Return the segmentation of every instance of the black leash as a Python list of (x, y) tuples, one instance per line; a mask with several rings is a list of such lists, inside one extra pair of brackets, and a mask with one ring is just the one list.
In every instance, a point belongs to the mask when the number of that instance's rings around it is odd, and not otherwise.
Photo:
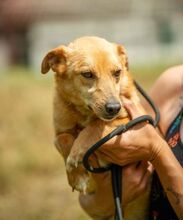
[(146, 93), (139, 85), (137, 82), (134, 82), (137, 89), (148, 102), (152, 108), (155, 113), (155, 119), (154, 119), (149, 115), (144, 115), (132, 120), (126, 124), (118, 127), (111, 132), (92, 146), (89, 149), (85, 154), (83, 160), (83, 164), (85, 168), (89, 171), (93, 173), (100, 173), (111, 170), (112, 183), (113, 193), (115, 204), (116, 209), (115, 214), (115, 220), (123, 220), (123, 215), (121, 207), (122, 184), (122, 167), (118, 165), (114, 164), (111, 164), (105, 167), (94, 167), (90, 166), (89, 162), (89, 157), (100, 147), (109, 140), (115, 136), (127, 131), (128, 130), (139, 123), (146, 122), (150, 123), (151, 125), (155, 127), (157, 126), (160, 119), (160, 116), (158, 108), (155, 105), (151, 99)]

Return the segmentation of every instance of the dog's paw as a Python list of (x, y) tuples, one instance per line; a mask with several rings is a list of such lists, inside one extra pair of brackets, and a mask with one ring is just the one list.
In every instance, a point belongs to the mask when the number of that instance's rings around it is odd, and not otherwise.
[(88, 191), (90, 191), (88, 185), (89, 187), (89, 183), (90, 179), (89, 176), (85, 175), (81, 175), (83, 176), (78, 176), (73, 183), (75, 184), (72, 184), (72, 188), (74, 192), (74, 190), (81, 192), (80, 193), (86, 194), (90, 192)]
[(69, 155), (66, 161), (66, 168), (67, 172), (72, 172), (73, 169), (78, 168), (81, 164), (82, 166), (82, 158), (78, 156), (78, 155), (74, 157), (71, 155)]
[(87, 172), (87, 170), (82, 166), (84, 165), (78, 165), (76, 169), (76, 167), (71, 167), (73, 168), (69, 171), (71, 172), (67, 172), (68, 180), (69, 183), (73, 190), (76, 190), (84, 194), (91, 193), (93, 193), (95, 190), (95, 183), (92, 177), (91, 178), (91, 174)]

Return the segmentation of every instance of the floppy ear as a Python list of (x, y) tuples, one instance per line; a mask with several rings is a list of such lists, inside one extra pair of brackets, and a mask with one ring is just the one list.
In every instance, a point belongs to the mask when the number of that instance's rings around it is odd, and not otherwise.
[(129, 66), (127, 54), (125, 48), (121, 45), (117, 45), (117, 50), (119, 55), (120, 55), (123, 65), (125, 65), (126, 69), (129, 70)]
[(44, 74), (46, 74), (50, 69), (51, 68), (54, 72), (61, 73), (65, 72), (66, 71), (66, 67), (67, 51), (67, 47), (65, 46), (61, 46), (59, 47), (54, 49), (47, 54), (44, 58), (42, 62), (41, 68), (41, 72)]

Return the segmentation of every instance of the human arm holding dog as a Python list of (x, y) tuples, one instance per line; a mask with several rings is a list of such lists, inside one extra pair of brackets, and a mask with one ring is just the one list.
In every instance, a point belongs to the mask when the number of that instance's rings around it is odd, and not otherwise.
[[(183, 170), (177, 159), (176, 159), (167, 143), (151, 125), (144, 123), (134, 127), (134, 128), (108, 142), (101, 150), (101, 153), (105, 159), (113, 163), (116, 163), (122, 165), (133, 161), (144, 160), (151, 161), (160, 179), (161, 183), (174, 210), (179, 218), (183, 220)], [(167, 70), (159, 79), (155, 84), (151, 92), (152, 97), (160, 109), (161, 116), (160, 127), (162, 132), (166, 134), (168, 128), (180, 110), (182, 109), (183, 103), (182, 96), (183, 98), (183, 66), (179, 66)], [(136, 108), (134, 104), (127, 102), (126, 107), (131, 115), (132, 119), (141, 115)], [(183, 121), (180, 129), (181, 139), (183, 140), (182, 133), (183, 135)], [(162, 90), (162, 93), (158, 92)]]
[[(183, 182), (183, 173), (182, 168), (173, 154), (163, 137), (149, 124), (140, 124), (122, 135), (115, 138), (105, 145), (103, 150), (100, 150), (101, 157), (110, 162), (124, 165), (136, 161), (143, 160), (151, 160), (152, 163), (160, 178), (162, 184), (170, 202), (180, 220), (183, 218), (183, 192), (182, 188)], [(151, 94), (154, 100), (160, 108), (161, 116), (160, 127), (164, 134), (165, 134), (170, 124), (182, 107), (182, 93), (183, 71), (183, 67), (176, 67), (170, 69), (163, 74), (154, 86), (151, 92)], [(124, 189), (123, 200), (123, 204), (127, 203), (136, 198), (143, 193), (148, 185), (150, 175), (152, 172), (152, 168), (146, 165), (137, 167), (134, 163), (123, 168), (123, 185)], [(100, 205), (101, 209), (106, 207), (105, 206), (107, 200), (110, 205), (110, 201), (106, 199), (106, 193), (101, 195), (104, 188), (104, 179), (98, 179), (103, 177), (103, 173), (95, 179), (100, 184), (102, 184), (102, 190), (88, 197), (90, 202), (91, 200), (94, 207)], [(126, 106), (133, 119), (141, 115), (133, 103), (126, 103)], [(107, 189), (107, 194), (110, 198), (109, 191), (110, 193), (110, 184), (106, 184), (104, 189)], [(92, 210), (86, 206), (88, 199), (86, 196), (83, 203), (85, 205), (84, 209)], [(103, 196), (105, 203), (103, 203), (98, 199)], [(110, 180), (109, 176), (105, 181), (105, 183)], [(162, 93), (158, 92), (162, 90), (162, 85), (164, 89)], [(168, 84), (166, 88), (164, 84)], [(171, 84), (167, 83), (171, 82)]]
[[(141, 124), (132, 129), (125, 134), (120, 137), (114, 138), (117, 140), (112, 140), (108, 146), (106, 143), (105, 150), (100, 149), (104, 158), (110, 162), (122, 165), (130, 163), (141, 160), (151, 161), (154, 167), (157, 172), (163, 186), (171, 203), (175, 210), (178, 216), (182, 219), (183, 217), (183, 188), (182, 190), (183, 182), (183, 172), (182, 168), (175, 157), (172, 153), (168, 145), (164, 140), (151, 125), (147, 124)], [(131, 105), (131, 110), (135, 112), (135, 107)], [(119, 150), (119, 145), (122, 146)]]

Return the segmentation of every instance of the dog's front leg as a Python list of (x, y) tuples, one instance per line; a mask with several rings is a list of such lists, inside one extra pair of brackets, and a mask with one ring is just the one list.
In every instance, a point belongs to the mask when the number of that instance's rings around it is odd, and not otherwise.
[[(106, 122), (99, 120), (94, 121), (90, 123), (87, 127), (82, 130), (79, 135), (74, 142), (73, 146), (70, 153), (66, 163), (66, 167), (69, 172), (73, 170), (71, 169), (78, 167), (81, 163), (82, 165), (83, 157), (84, 155), (89, 148), (97, 142), (103, 137), (110, 133), (112, 131), (118, 126), (124, 124), (125, 124), (130, 120), (127, 118), (121, 119), (119, 118), (114, 121), (110, 122)], [(99, 163), (103, 161), (100, 160), (103, 158), (100, 158)]]
[[(76, 167), (71, 170), (73, 171), (68, 172), (66, 169), (69, 184), (72, 188), (77, 190), (78, 191), (83, 192), (85, 191), (86, 193), (86, 185), (88, 186), (87, 191), (87, 193), (90, 193), (94, 191), (94, 183), (91, 178), (90, 176), (83, 166), (78, 166), (76, 169)], [(59, 135), (57, 135), (55, 141), (55, 145), (58, 150), (63, 157), (66, 164), (66, 162), (72, 147), (75, 139), (74, 136), (68, 133), (63, 133)]]
[(87, 172), (82, 163), (83, 157), (86, 151), (95, 143), (102, 137), (103, 127), (104, 129), (104, 123), (99, 120), (95, 120), (97, 121), (93, 122), (81, 131), (78, 136), (74, 142), (69, 155), (66, 162), (66, 167), (69, 179), (69, 184), (74, 183), (74, 185), (72, 185), (73, 188), (81, 192), (86, 193), (92, 193), (94, 192), (96, 187), (90, 172)]
[(74, 142), (70, 153), (67, 159), (66, 166), (66, 167), (69, 172), (81, 165), (82, 165), (83, 156), (89, 148), (99, 140), (102, 138), (104, 130), (105, 124), (104, 122), (100, 120), (97, 120), (93, 122), (81, 131), (78, 136)]
[[(66, 163), (66, 167), (67, 171), (70, 175), (72, 173), (74, 174), (70, 176), (73, 177), (77, 170), (81, 174), (76, 180), (77, 184), (73, 187), (82, 192), (94, 192), (96, 187), (95, 182), (92, 177), (91, 174), (86, 171), (82, 163), (84, 155), (89, 148), (103, 137), (112, 131), (118, 125), (117, 122), (106, 123), (106, 122), (100, 120), (96, 120), (96, 121), (91, 122), (88, 126), (81, 131), (79, 135), (74, 142), (70, 153), (67, 159)], [(98, 164), (96, 165), (106, 165), (105, 161), (102, 161), (102, 158), (96, 158), (96, 155), (92, 155), (94, 156), (89, 159), (91, 159), (90, 164), (93, 162)], [(120, 124), (125, 123), (126, 123), (126, 120), (124, 120), (120, 119), (115, 121), (120, 121)]]

